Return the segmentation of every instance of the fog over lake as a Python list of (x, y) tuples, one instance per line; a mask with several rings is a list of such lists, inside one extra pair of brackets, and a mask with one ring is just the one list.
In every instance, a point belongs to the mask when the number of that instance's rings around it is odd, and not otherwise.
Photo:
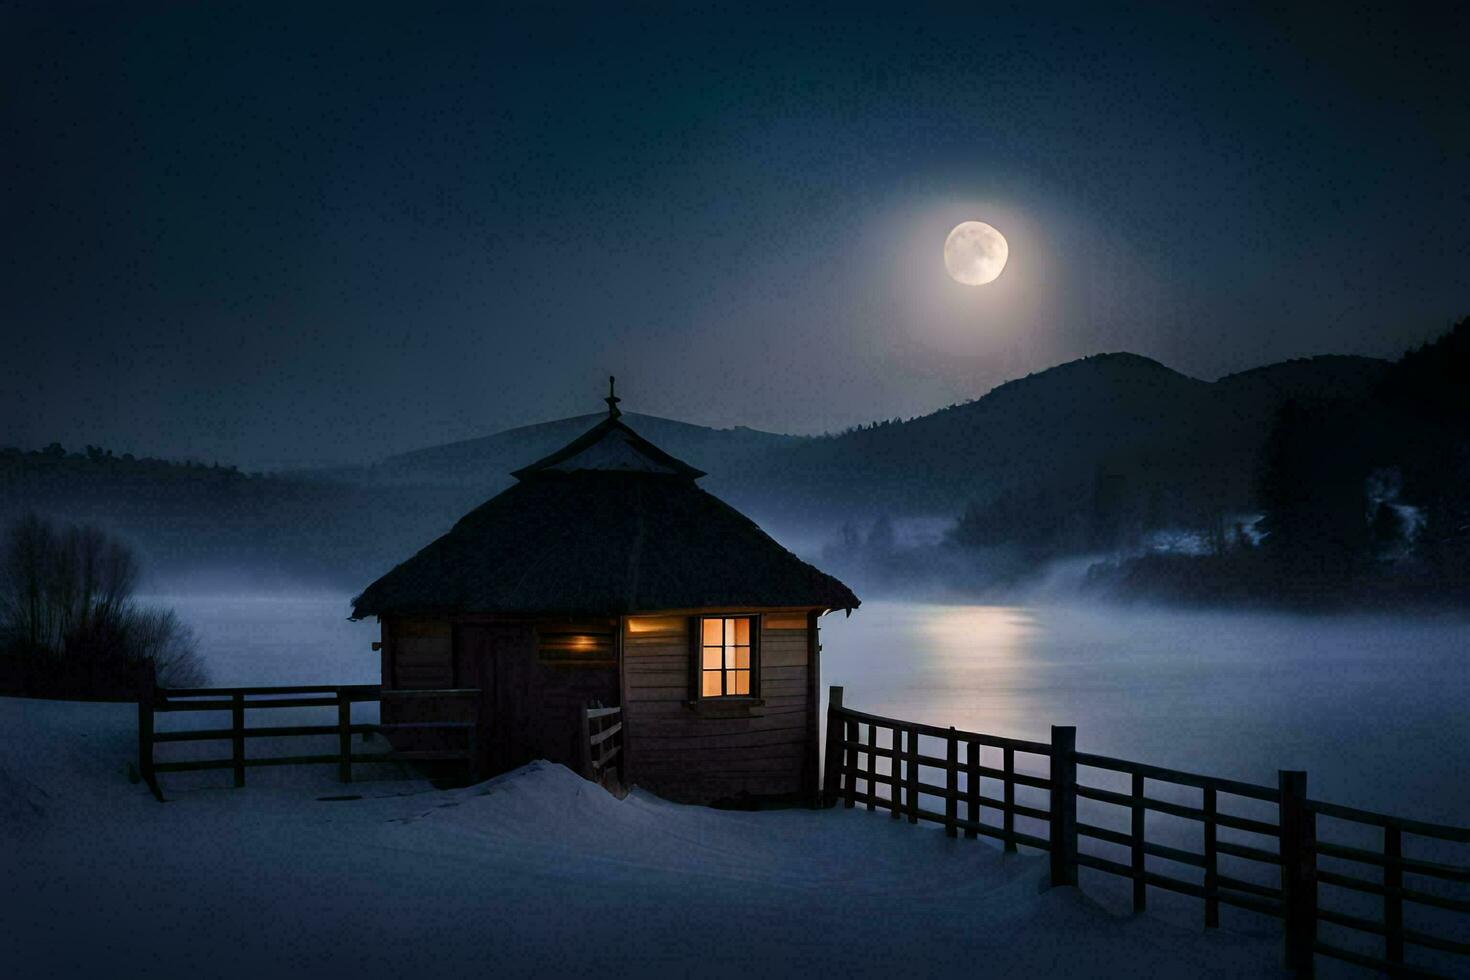
[(844, 621), (839, 613), (823, 619), (822, 683), (844, 685), (846, 705), (873, 713), (1046, 742), (1052, 724), (1075, 724), (1079, 750), (1272, 785), (1280, 768), (1306, 769), (1312, 795), (1351, 805), (1402, 810), (1408, 800), (1422, 818), (1463, 823), (1470, 800), (1464, 781), (1470, 757), (1470, 667), (1466, 661), (1470, 628), (1463, 619), (1424, 620), (1384, 617), (1321, 617), (1054, 605), (1032, 608), (871, 602)]
[[(846, 619), (839, 611), (822, 619), (822, 683), (843, 685), (848, 706), (882, 715), (1045, 742), (1052, 724), (1076, 724), (1080, 750), (1273, 785), (1279, 768), (1307, 769), (1313, 797), (1459, 824), (1470, 810), (1470, 673), (1466, 661), (1470, 627), (1464, 619), (1357, 616), (1312, 617), (1066, 605), (994, 606), (871, 601)], [(349, 621), (347, 595), (151, 596), (148, 601), (172, 606), (195, 631), (214, 684), (378, 683), (377, 623)], [(360, 718), (369, 720), (371, 705), (361, 705)]]

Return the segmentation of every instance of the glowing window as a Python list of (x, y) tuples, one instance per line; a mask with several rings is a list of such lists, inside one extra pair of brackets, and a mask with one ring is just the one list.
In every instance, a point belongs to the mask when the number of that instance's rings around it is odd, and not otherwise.
[(753, 645), (753, 617), (711, 617), (700, 620), (700, 695), (705, 698), (722, 697), (747, 697), (753, 695), (752, 682), (755, 655)]

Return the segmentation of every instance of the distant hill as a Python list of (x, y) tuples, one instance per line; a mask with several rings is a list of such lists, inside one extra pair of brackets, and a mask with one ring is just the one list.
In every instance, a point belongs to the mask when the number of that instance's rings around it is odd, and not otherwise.
[(742, 500), (777, 500), (786, 516), (820, 520), (840, 512), (867, 517), (958, 513), (970, 504), (991, 502), (1008, 493), (1026, 495), (1071, 494), (1076, 508), (1089, 506), (1099, 481), (1147, 482), (1161, 495), (1201, 490), (1218, 506), (1247, 507), (1250, 502), (1253, 472), (1272, 416), (1288, 398), (1365, 396), (1379, 382), (1389, 362), (1369, 358), (1326, 356), (1281, 363), (1207, 382), (1189, 377), (1148, 358), (1122, 352), (1084, 358), (1004, 384), (979, 399), (907, 421), (892, 422), (782, 447), (723, 481), (730, 496)]

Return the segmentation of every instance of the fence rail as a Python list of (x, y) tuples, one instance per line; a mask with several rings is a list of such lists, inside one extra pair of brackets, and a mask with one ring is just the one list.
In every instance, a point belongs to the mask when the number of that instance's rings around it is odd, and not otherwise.
[[(352, 782), (352, 764), (402, 760), (461, 759), (473, 765), (478, 727), (479, 690), (467, 689), (424, 691), (383, 691), (378, 685), (330, 685), (322, 686), (233, 687), (176, 689), (149, 687), (138, 697), (138, 771), (158, 800), (163, 800), (157, 774), (215, 769), (232, 769), (236, 788), (244, 785), (247, 768), (303, 764), (337, 764), (340, 782)], [(423, 698), (462, 699), (469, 705), (471, 721), (433, 721), (398, 724), (354, 723), (351, 718), (352, 705), (359, 702)], [(350, 737), (407, 729), (465, 730), (467, 737), (464, 748), (426, 751), (393, 751), (382, 753), (353, 753)], [(337, 735), (338, 743), (336, 752), (283, 756), (249, 757), (246, 753), (246, 739), (269, 737), (323, 736)], [(246, 726), (246, 712), (266, 709), (336, 707), (335, 724)], [(193, 760), (158, 761), (155, 750), (159, 743), (230, 741), (231, 757)], [(231, 712), (229, 728), (157, 731), (156, 716), (163, 712)]]
[[(1307, 798), (1305, 772), (1282, 770), (1272, 787), (1076, 751), (1074, 727), (1054, 726), (1046, 744), (887, 718), (844, 707), (842, 687), (830, 688), (823, 791), (824, 805), (888, 810), (891, 818), (941, 823), (949, 836), (997, 838), (1011, 851), (1022, 845), (1049, 852), (1052, 885), (1075, 885), (1081, 866), (1131, 880), (1133, 909), (1144, 911), (1150, 886), (1202, 899), (1206, 927), (1218, 927), (1221, 903), (1284, 920), (1284, 963), (1301, 975), (1311, 975), (1318, 954), (1398, 976), (1437, 976), (1406, 961), (1406, 946), (1470, 957), (1470, 943), (1404, 926), (1404, 903), (1470, 915), (1470, 901), (1403, 882), (1406, 874), (1459, 884), (1470, 882), (1470, 868), (1405, 857), (1404, 838), (1411, 835), (1459, 844), (1470, 843), (1470, 830), (1341, 806)], [(1202, 848), (1197, 852), (1147, 839), (1145, 818), (1149, 811), (1194, 822), (1202, 828)], [(1371, 850), (1317, 839), (1317, 817), (1383, 830), (1382, 850)], [(1381, 919), (1355, 915), (1319, 902), (1321, 884), (1382, 897)], [(1321, 922), (1382, 938), (1382, 956), (1373, 956), (1318, 939)], [(1129, 829), (1125, 832), (1077, 819), (1079, 798), (1126, 811)], [(1380, 881), (1317, 868), (1318, 855), (1380, 868)], [(1275, 885), (1221, 872), (1221, 856), (1252, 863), (1279, 881)], [(1078, 768), (1128, 776), (1128, 792), (1079, 783)], [(1187, 787), (1201, 793), (1197, 807), (1150, 794), (1150, 783)], [(1234, 798), (1275, 806), (1276, 822), (1226, 810)], [(1192, 881), (1148, 867), (1150, 856), (1201, 870), (1203, 881)], [(1127, 863), (1078, 848), (1081, 839), (1128, 849)], [(1016, 754), (1047, 758), (1047, 777), (1017, 771)], [(1016, 802), (1016, 786), (1047, 791), (1046, 809)], [(920, 736), (944, 740), (943, 756), (920, 751)], [(981, 765), (981, 747), (1001, 749), (1001, 767)], [(1017, 816), (1045, 826), (1045, 836), (1015, 829)], [(1220, 828), (1257, 837), (1253, 844), (1219, 838)], [(982, 794), (982, 779), (1001, 782), (1000, 797)], [(1000, 826), (980, 821), (984, 808), (1001, 812)], [(924, 767), (942, 772), (943, 786), (922, 777)], [(923, 795), (943, 801), (943, 813), (923, 806)]]
[(623, 762), (623, 719), (621, 707), (608, 707), (592, 704), (581, 709), (581, 727), (582, 773), (585, 778), (606, 785), (609, 778), (613, 778), (620, 782)]

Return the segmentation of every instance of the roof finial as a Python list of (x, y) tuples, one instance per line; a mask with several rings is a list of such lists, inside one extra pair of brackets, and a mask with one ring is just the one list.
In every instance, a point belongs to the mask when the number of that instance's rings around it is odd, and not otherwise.
[(620, 400), (615, 394), (615, 376), (609, 376), (609, 394), (605, 400), (608, 405), (610, 418), (618, 418), (622, 414), (617, 406)]

